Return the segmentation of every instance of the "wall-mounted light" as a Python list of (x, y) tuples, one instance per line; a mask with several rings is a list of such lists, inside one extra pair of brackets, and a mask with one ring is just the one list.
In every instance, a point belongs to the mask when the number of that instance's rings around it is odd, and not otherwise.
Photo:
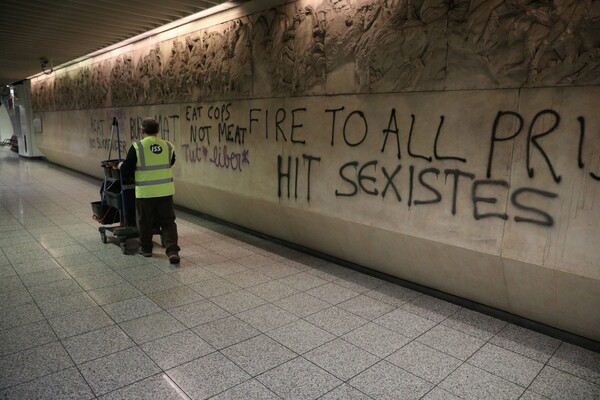
[(53, 68), (52, 67), (48, 68), (48, 64), (49, 62), (47, 58), (43, 57), (39, 59), (41, 60), (40, 61), (42, 72), (47, 75), (51, 74), (53, 72)]

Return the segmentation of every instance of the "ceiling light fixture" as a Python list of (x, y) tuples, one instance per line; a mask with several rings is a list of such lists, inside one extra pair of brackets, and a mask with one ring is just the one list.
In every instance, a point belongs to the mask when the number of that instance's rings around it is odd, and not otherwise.
[(53, 70), (53, 69), (51, 66), (48, 70), (48, 64), (49, 62), (47, 58), (43, 57), (39, 59), (41, 60), (40, 61), (41, 69), (44, 74), (48, 75), (52, 74)]

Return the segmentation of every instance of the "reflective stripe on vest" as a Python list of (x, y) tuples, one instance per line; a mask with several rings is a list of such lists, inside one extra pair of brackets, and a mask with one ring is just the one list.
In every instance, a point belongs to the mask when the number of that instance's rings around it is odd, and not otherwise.
[[(171, 168), (171, 161), (173, 154), (173, 148), (171, 143), (164, 141), (153, 136), (148, 137), (134, 143), (134, 147), (136, 151), (138, 160), (136, 167), (135, 174), (136, 198), (149, 198), (169, 196), (174, 194), (174, 186)], [(168, 149), (167, 154), (154, 154), (149, 154), (148, 148), (154, 145), (159, 145)], [(159, 164), (152, 164), (157, 162)]]

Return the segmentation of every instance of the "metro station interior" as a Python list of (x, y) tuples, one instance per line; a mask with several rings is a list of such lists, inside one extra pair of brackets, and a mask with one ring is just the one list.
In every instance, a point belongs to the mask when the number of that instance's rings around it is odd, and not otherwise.
[[(357, 0), (140, 1), (3, 1), (0, 52), (0, 399), (524, 399), (600, 399), (600, 2), (551, 0), (546, 2)], [(140, 254), (134, 190), (116, 167), (141, 136), (143, 121), (149, 117), (159, 122), (158, 137), (172, 145), (175, 155), (172, 173), (181, 262), (171, 264), (158, 226), (149, 258)]]

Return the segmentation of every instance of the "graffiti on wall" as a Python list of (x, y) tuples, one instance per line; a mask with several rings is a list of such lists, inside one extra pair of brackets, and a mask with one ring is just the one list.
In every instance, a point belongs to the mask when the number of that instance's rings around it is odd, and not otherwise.
[[(213, 168), (237, 174), (252, 170), (251, 154), (265, 142), (281, 143), (279, 152), (268, 153), (270, 168), (275, 178), (272, 195), (283, 201), (310, 204), (313, 187), (325, 176), (333, 185), (324, 193), (337, 203), (362, 199), (380, 198), (388, 204), (401, 204), (409, 211), (417, 207), (442, 207), (453, 216), (470, 214), (475, 221), (494, 219), (551, 227), (556, 222), (553, 213), (560, 192), (559, 186), (573, 171), (585, 169), (585, 179), (592, 184), (600, 184), (600, 170), (596, 171), (598, 151), (585, 152), (590, 137), (584, 116), (564, 117), (556, 109), (542, 109), (528, 117), (519, 111), (501, 110), (490, 116), (486, 129), (478, 140), (477, 147), (486, 160), (472, 161), (473, 152), (462, 153), (448, 143), (462, 143), (461, 131), (447, 124), (447, 115), (437, 115), (431, 132), (424, 132), (418, 115), (412, 114), (401, 119), (401, 110), (393, 107), (376, 118), (364, 110), (342, 106), (329, 108), (283, 107), (270, 108), (252, 103), (244, 107), (228, 102), (190, 104), (182, 108), (182, 114), (166, 114), (153, 116), (160, 122), (159, 136), (176, 144), (178, 161), (194, 168)], [(121, 119), (128, 133), (117, 143), (108, 140), (110, 118), (92, 118), (90, 122), (90, 149), (106, 152), (112, 144), (113, 149), (125, 152), (132, 142), (139, 139), (142, 116), (122, 114)], [(521, 171), (523, 177), (518, 185), (511, 185), (500, 156), (506, 149), (522, 147), (525, 154), (510, 165), (511, 171)], [(556, 148), (549, 147), (545, 139), (554, 138), (565, 140), (564, 134), (577, 141), (576, 151), (566, 157)], [(325, 148), (334, 149), (336, 165), (324, 170), (323, 163), (332, 153)], [(318, 118), (319, 133), (307, 128), (307, 121)], [(578, 132), (563, 128), (566, 117), (570, 127), (578, 126)]]
[[(600, 83), (600, 32), (597, 28), (600, 4), (587, 0), (534, 2), (496, 1), (432, 1), (324, 0), (308, 7), (301, 1), (240, 18), (163, 42), (68, 72), (58, 71), (52, 76), (32, 81), (33, 111), (68, 110), (173, 103), (188, 103), (222, 98), (241, 99), (264, 97), (459, 89), (538, 87), (564, 85), (596, 85)], [(341, 71), (345, 71), (343, 84), (327, 85)]]

